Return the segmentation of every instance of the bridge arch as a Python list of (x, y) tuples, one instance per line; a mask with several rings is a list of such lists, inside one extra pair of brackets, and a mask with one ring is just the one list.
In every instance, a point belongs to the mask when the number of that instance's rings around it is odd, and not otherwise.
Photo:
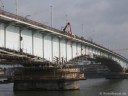
[(94, 56), (93, 58), (87, 55), (80, 55), (82, 56), (78, 56), (68, 61), (67, 64), (71, 64), (75, 66), (76, 64), (76, 66), (80, 64), (79, 63), (83, 62), (84, 61), (89, 61), (95, 63), (99, 63), (108, 67), (108, 69), (112, 72), (124, 72), (125, 71), (123, 66), (119, 63), (118, 62), (113, 60), (112, 58), (108, 58), (103, 56)]

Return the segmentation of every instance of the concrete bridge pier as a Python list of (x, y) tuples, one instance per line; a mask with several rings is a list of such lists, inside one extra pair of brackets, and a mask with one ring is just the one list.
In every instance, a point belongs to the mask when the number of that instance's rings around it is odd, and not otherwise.
[(59, 81), (53, 80), (55, 81), (50, 80), (52, 81), (48, 80), (50, 81), (46, 80), (47, 81), (42, 80), (44, 81), (39, 81), (35, 80), (37, 81), (31, 80), (27, 81), (25, 80), (22, 80), (18, 81), (14, 81), (14, 86), (13, 87), (14, 91), (18, 91), (31, 90), (79, 90), (79, 86), (80, 88), (78, 80), (74, 80), (73, 82), (72, 80), (66, 81), (68, 80), (64, 81), (66, 80)]
[(66, 68), (62, 69), (50, 68), (45, 69), (39, 68), (22, 68), (18, 70), (17, 70), (14, 75), (14, 85), (13, 87), (14, 91), (18, 91), (31, 90), (78, 90), (80, 88), (79, 81), (80, 80), (85, 80), (84, 73), (81, 73), (79, 68)]
[(109, 73), (106, 75), (106, 79), (128, 79), (128, 73), (124, 72), (111, 72), (113, 73)]

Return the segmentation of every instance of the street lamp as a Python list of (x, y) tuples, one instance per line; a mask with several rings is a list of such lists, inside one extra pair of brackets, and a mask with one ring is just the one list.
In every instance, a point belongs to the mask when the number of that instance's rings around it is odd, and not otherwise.
[(67, 22), (68, 15), (67, 14), (65, 15), (66, 19), (66, 25), (68, 21)]
[(18, 15), (18, 0), (16, 0), (16, 15)]
[(53, 27), (53, 6), (51, 4), (50, 9), (51, 7), (51, 27)]
[(84, 30), (84, 24), (82, 24), (82, 36), (84, 36), (84, 32), (83, 34)]

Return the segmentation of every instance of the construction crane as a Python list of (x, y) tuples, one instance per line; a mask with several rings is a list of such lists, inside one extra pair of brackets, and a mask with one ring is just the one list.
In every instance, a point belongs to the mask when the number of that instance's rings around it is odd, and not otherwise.
[[(63, 31), (65, 32), (68, 31), (66, 32), (72, 33), (71, 26), (69, 22), (68, 22), (64, 28)], [(66, 31), (66, 29), (67, 29), (67, 30)]]
[(72, 34), (71, 25), (69, 21), (64, 28), (63, 31), (67, 33), (68, 33), (68, 34), (70, 37), (70, 44), (72, 48)]

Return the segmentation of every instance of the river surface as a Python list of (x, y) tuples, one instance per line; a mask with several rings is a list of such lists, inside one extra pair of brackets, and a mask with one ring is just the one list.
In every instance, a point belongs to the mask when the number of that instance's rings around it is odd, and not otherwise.
[(13, 92), (13, 84), (1, 84), (0, 87), (0, 96), (128, 96), (128, 81), (127, 79), (121, 80), (115, 80), (99, 79), (86, 79), (88, 80), (80, 81), (79, 80), (80, 86), (80, 90), (70, 91), (23, 91)]

